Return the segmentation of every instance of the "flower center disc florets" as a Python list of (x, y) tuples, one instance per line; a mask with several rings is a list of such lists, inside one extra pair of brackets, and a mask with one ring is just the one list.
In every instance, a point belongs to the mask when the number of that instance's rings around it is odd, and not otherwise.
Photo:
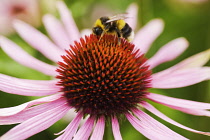
[(98, 116), (103, 115), (107, 117), (114, 115), (118, 116), (127, 112), (136, 107), (138, 103), (142, 101), (143, 96), (145, 95), (150, 83), (150, 77), (151, 73), (148, 69), (148, 65), (145, 64), (146, 60), (144, 56), (139, 54), (139, 50), (134, 51), (134, 45), (130, 43), (123, 39), (117, 40), (119, 39), (112, 35), (105, 35), (99, 39), (96, 35), (85, 36), (85, 39), (81, 38), (79, 43), (76, 41), (74, 46), (70, 46), (70, 50), (66, 50), (66, 55), (62, 56), (64, 62), (58, 62), (59, 67), (56, 71), (60, 74), (56, 77), (60, 80), (58, 84), (62, 87), (61, 91), (63, 92), (70, 106), (72, 106), (78, 111), (83, 111), (84, 114), (88, 114)]

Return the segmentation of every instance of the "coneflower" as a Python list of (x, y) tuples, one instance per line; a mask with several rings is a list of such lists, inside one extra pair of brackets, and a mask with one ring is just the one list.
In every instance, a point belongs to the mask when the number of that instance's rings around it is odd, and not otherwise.
[[(174, 109), (190, 114), (202, 116), (210, 116), (210, 104), (169, 97), (149, 92), (148, 88), (175, 88), (188, 86), (206, 80), (210, 80), (210, 68), (202, 66), (209, 60), (210, 54), (210, 50), (205, 51), (195, 55), (163, 71), (152, 74), (151, 69), (160, 64), (174, 59), (187, 48), (188, 42), (183, 38), (179, 38), (172, 41), (164, 46), (151, 58), (147, 60), (144, 55), (153, 41), (159, 34), (162, 30), (163, 25), (162, 20), (157, 19), (152, 21), (137, 33), (132, 44), (123, 39), (119, 43), (117, 37), (110, 35), (105, 35), (100, 39), (96, 36), (91, 34), (79, 39), (79, 33), (66, 7), (62, 2), (58, 2), (58, 8), (61, 14), (62, 20), (62, 24), (51, 16), (47, 15), (44, 19), (46, 26), (56, 44), (51, 42), (48, 38), (30, 26), (20, 21), (15, 21), (14, 25), (17, 31), (24, 40), (53, 61), (57, 62), (58, 66), (52, 66), (34, 58), (29, 55), (13, 42), (4, 37), (0, 38), (1, 47), (11, 58), (24, 65), (57, 78), (53, 80), (30, 80), (22, 79), (0, 74), (0, 90), (9, 93), (28, 96), (47, 96), (13, 107), (0, 109), (0, 124), (3, 125), (21, 123), (16, 126), (0, 137), (1, 140), (14, 140), (25, 139), (48, 128), (63, 117), (70, 110), (74, 110), (78, 114), (65, 129), (59, 133), (57, 140), (85, 140), (90, 138), (92, 140), (102, 140), (104, 135), (105, 125), (107, 122), (111, 122), (114, 138), (117, 140), (121, 140), (120, 128), (118, 120), (125, 117), (133, 126), (137, 130), (147, 138), (157, 140), (177, 140), (188, 139), (173, 131), (148, 115), (142, 109), (146, 109), (164, 120), (174, 125), (192, 132), (206, 135), (210, 135), (210, 133), (195, 130), (180, 124), (174, 121), (159, 111), (146, 101), (149, 100), (162, 104)], [(130, 14), (134, 15), (137, 7), (134, 4), (129, 8)], [(79, 123), (83, 118), (87, 118), (86, 122), (79, 128)], [(58, 37), (62, 37), (64, 39), (59, 42)], [(55, 29), (60, 29), (57, 35)], [(68, 39), (69, 38), (70, 47), (67, 45)], [(133, 27), (136, 23), (129, 23)], [(70, 38), (74, 35), (74, 39)]]

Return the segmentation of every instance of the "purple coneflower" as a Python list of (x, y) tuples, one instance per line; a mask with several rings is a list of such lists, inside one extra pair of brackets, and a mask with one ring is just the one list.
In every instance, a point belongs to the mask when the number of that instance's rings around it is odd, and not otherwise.
[[(210, 54), (210, 50), (205, 51), (195, 55), (163, 71), (153, 74), (151, 73), (151, 69), (160, 64), (174, 59), (184, 51), (188, 46), (188, 42), (183, 38), (176, 39), (163, 46), (153, 57), (147, 60), (142, 53), (146, 53), (152, 43), (161, 32), (163, 28), (163, 22), (158, 19), (152, 20), (137, 33), (132, 44), (123, 39), (119, 42), (114, 36), (105, 35), (99, 40), (95, 35), (89, 35), (76, 42), (73, 40), (78, 40), (80, 35), (76, 26), (66, 6), (62, 2), (58, 2), (57, 6), (61, 16), (61, 23), (51, 15), (44, 16), (44, 23), (49, 34), (54, 43), (44, 35), (32, 27), (20, 21), (15, 21), (14, 26), (19, 35), (28, 43), (54, 62), (58, 62), (58, 66), (52, 66), (34, 58), (21, 49), (18, 45), (4, 37), (0, 38), (1, 48), (13, 59), (21, 64), (57, 78), (53, 80), (31, 80), (21, 79), (0, 74), (0, 89), (5, 92), (27, 96), (47, 96), (13, 107), (0, 109), (0, 124), (4, 125), (20, 123), (5, 134), (0, 137), (1, 140), (12, 140), (25, 139), (48, 128), (63, 117), (70, 110), (75, 110), (78, 114), (65, 129), (59, 133), (57, 140), (85, 140), (89, 138), (92, 140), (98, 140), (103, 139), (104, 131), (106, 122), (111, 122), (114, 138), (118, 140), (122, 139), (118, 120), (124, 115), (133, 126), (137, 130), (149, 139), (165, 139), (176, 140), (187, 139), (170, 129), (151, 117), (142, 110), (146, 109), (166, 121), (174, 125), (192, 132), (206, 135), (210, 135), (210, 133), (198, 131), (182, 125), (169, 118), (146, 101), (149, 100), (156, 102), (177, 110), (190, 114), (201, 116), (210, 116), (210, 104), (169, 97), (149, 92), (148, 88), (160, 88), (164, 89), (184, 87), (210, 79), (210, 67), (201, 67), (209, 60)], [(137, 11), (136, 5), (131, 5), (128, 9), (128, 14), (135, 15)], [(131, 27), (135, 28), (135, 19), (127, 21)], [(79, 124), (83, 117), (87, 118), (86, 122), (79, 128)]]

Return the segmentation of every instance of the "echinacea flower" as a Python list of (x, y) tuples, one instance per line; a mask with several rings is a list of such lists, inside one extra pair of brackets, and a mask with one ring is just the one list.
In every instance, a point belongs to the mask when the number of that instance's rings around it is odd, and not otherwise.
[[(152, 74), (151, 69), (160, 64), (174, 59), (184, 51), (188, 47), (188, 42), (183, 38), (175, 39), (164, 46), (151, 58), (148, 61), (143, 54), (146, 53), (152, 43), (161, 32), (163, 28), (163, 22), (159, 19), (152, 20), (137, 33), (132, 44), (122, 38), (120, 44), (115, 36), (105, 35), (101, 39), (93, 35), (89, 35), (79, 40), (80, 34), (66, 6), (62, 2), (58, 2), (57, 6), (61, 16), (61, 22), (49, 14), (44, 17), (44, 23), (49, 34), (54, 43), (44, 35), (29, 25), (20, 21), (15, 21), (14, 24), (15, 29), (24, 40), (51, 60), (58, 63), (58, 66), (53, 66), (40, 61), (28, 54), (13, 42), (4, 37), (0, 38), (1, 47), (9, 56), (21, 64), (57, 78), (52, 80), (33, 80), (21, 79), (2, 74), (0, 74), (0, 90), (13, 94), (28, 96), (47, 96), (13, 107), (0, 109), (0, 124), (3, 125), (21, 123), (16, 126), (0, 137), (1, 140), (14, 140), (25, 139), (48, 128), (63, 117), (70, 110), (75, 110), (78, 114), (65, 129), (59, 133), (57, 140), (85, 140), (89, 138), (92, 140), (102, 140), (103, 138), (106, 122), (111, 122), (113, 134), (116, 140), (121, 140), (120, 128), (118, 120), (124, 115), (132, 125), (137, 130), (149, 139), (181, 140), (186, 138), (175, 132), (151, 117), (143, 111), (145, 109), (166, 121), (174, 125), (192, 132), (206, 135), (210, 135), (210, 132), (204, 132), (192, 129), (177, 122), (169, 118), (146, 101), (149, 100), (156, 102), (177, 110), (190, 114), (201, 116), (210, 116), (210, 104), (169, 97), (149, 92), (148, 88), (160, 88), (164, 89), (184, 87), (198, 83), (202, 81), (210, 79), (210, 68), (202, 66), (209, 60), (210, 54), (210, 50), (197, 54), (163, 71)], [(127, 10), (129, 14), (135, 15), (137, 11), (136, 5), (131, 5)], [(131, 27), (135, 28), (135, 18), (127, 20)], [(79, 128), (79, 124), (83, 117), (87, 118), (86, 122)]]
[(40, 12), (38, 0), (1, 0), (0, 3), (0, 34), (7, 35), (13, 32), (14, 30), (12, 27), (12, 23), (14, 19), (19, 19), (31, 24), (31, 25), (36, 26), (38, 26), (40, 23)]

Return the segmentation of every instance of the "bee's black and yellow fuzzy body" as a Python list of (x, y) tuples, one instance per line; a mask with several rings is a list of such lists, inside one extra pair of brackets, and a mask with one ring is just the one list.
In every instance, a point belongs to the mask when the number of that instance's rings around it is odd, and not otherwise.
[(108, 17), (104, 16), (96, 20), (96, 21), (93, 28), (92, 27), (93, 34), (97, 35), (98, 36), (103, 36), (105, 34), (110, 34), (115, 35), (120, 38), (124, 38), (128, 41), (131, 42), (133, 38), (134, 34), (131, 27), (127, 24), (123, 18), (121, 17), (118, 18), (118, 16)]

